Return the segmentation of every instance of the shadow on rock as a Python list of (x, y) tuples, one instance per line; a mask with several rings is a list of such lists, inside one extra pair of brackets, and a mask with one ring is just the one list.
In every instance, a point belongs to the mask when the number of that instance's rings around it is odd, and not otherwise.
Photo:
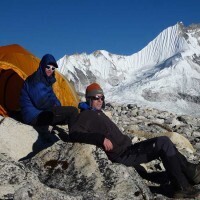
[(33, 143), (32, 151), (26, 156), (18, 160), (21, 161), (32, 158), (34, 156), (41, 151), (51, 146), (59, 140), (59, 138), (55, 133), (54, 131), (49, 131), (48, 126), (42, 126), (38, 127), (34, 127), (34, 128), (38, 133), (38, 137), (34, 144)]
[(64, 130), (63, 129), (56, 126), (54, 129), (54, 130), (61, 140), (65, 142), (70, 142), (69, 134)]
[(171, 185), (162, 185), (160, 186), (149, 186), (150, 191), (155, 194), (159, 194), (165, 196), (169, 198), (173, 198), (173, 197), (175, 190)]
[[(166, 172), (158, 172), (146, 173), (145, 175), (144, 171), (142, 175), (141, 172), (139, 172), (140, 176), (145, 179), (149, 181), (153, 184), (149, 186), (150, 191), (155, 194), (160, 194), (165, 196), (169, 198), (172, 198), (174, 193), (174, 189), (173, 186), (170, 185), (170, 181), (168, 177)], [(153, 185), (154, 183), (156, 185)]]
[(150, 181), (152, 184), (150, 185), (149, 183), (149, 188), (152, 193), (156, 194), (160, 194), (165, 196), (169, 198), (172, 198), (174, 193), (174, 188), (170, 185), (170, 181), (168, 177), (166, 172), (165, 171), (157, 172), (148, 173), (142, 166), (138, 166), (140, 167), (136, 167), (136, 170), (141, 177), (146, 180)]

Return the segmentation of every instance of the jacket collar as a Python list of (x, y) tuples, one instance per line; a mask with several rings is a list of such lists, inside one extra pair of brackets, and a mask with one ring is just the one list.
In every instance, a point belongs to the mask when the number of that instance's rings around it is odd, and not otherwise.
[[(84, 111), (84, 110), (94, 110), (94, 111), (97, 111), (95, 108), (90, 107), (87, 102), (81, 102), (79, 103), (78, 107), (81, 111)], [(99, 110), (98, 111), (99, 111)], [(101, 111), (101, 110), (100, 110)]]

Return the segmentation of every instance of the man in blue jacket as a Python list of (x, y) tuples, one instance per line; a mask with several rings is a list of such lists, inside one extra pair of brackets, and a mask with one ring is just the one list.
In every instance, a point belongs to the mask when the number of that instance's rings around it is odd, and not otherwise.
[[(156, 159), (161, 159), (172, 184), (176, 189), (174, 193), (174, 197), (179, 198), (189, 198), (200, 197), (200, 190), (191, 186), (200, 183), (200, 165), (188, 162), (184, 156), (177, 150), (175, 146), (168, 137), (164, 136), (157, 137), (133, 144), (130, 138), (122, 133), (119, 128), (101, 111), (105, 104), (105, 97), (102, 89), (96, 82), (87, 87), (86, 92), (86, 101), (79, 104), (81, 111), (76, 121), (71, 128), (69, 136), (71, 142), (77, 142), (97, 145), (103, 149), (112, 162), (124, 164), (124, 165), (136, 167), (142, 163), (146, 163)], [(65, 140), (64, 137), (60, 139)]]
[(29, 124), (35, 126), (39, 126), (52, 125), (52, 126), (60, 124), (68, 124), (69, 129), (75, 120), (78, 114), (78, 109), (72, 106), (61, 106), (61, 104), (54, 92), (52, 86), (56, 82), (55, 75), (55, 70), (58, 66), (54, 57), (49, 54), (43, 56), (40, 62), (39, 67), (36, 72), (35, 72), (26, 79), (22, 88), (21, 93), (20, 100), (21, 112), (24, 123)]

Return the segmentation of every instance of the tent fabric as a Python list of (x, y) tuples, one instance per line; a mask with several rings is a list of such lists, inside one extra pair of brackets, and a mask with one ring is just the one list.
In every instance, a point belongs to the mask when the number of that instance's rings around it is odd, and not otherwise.
[(0, 113), (3, 117), (7, 117), (8, 115), (8, 114), (4, 108), (0, 105)]
[[(14, 111), (20, 111), (19, 99), (21, 88), (25, 79), (30, 75), (37, 70), (40, 60), (32, 54), (20, 46), (15, 44), (16, 45), (1, 46), (0, 49), (0, 115), (4, 116), (8, 116), (8, 113)], [(63, 106), (73, 106), (77, 107), (79, 100), (78, 96), (73, 86), (63, 75), (56, 71), (56, 82), (53, 86), (56, 95), (60, 101)]]

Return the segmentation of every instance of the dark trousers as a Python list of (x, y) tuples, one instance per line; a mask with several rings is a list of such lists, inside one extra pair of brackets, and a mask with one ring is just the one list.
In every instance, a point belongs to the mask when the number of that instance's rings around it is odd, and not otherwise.
[(185, 173), (187, 170), (187, 166), (190, 164), (182, 154), (178, 152), (178, 151), (175, 146), (168, 137), (164, 136), (161, 136), (143, 141), (130, 146), (121, 156), (117, 158), (114, 162), (121, 163), (127, 166), (137, 166), (140, 164), (149, 162), (155, 159), (161, 159), (165, 168), (167, 173), (168, 173), (170, 180), (178, 186), (182, 188), (186, 188), (189, 186), (189, 182), (186, 177)]
[(78, 113), (78, 109), (76, 107), (70, 106), (56, 106), (58, 107), (53, 107), (52, 109), (48, 111), (44, 111), (41, 113), (39, 115), (31, 124), (35, 126), (40, 126), (53, 125), (51, 126), (60, 125), (64, 125), (68, 124), (69, 129), (70, 129), (72, 125), (75, 121), (77, 117)]

